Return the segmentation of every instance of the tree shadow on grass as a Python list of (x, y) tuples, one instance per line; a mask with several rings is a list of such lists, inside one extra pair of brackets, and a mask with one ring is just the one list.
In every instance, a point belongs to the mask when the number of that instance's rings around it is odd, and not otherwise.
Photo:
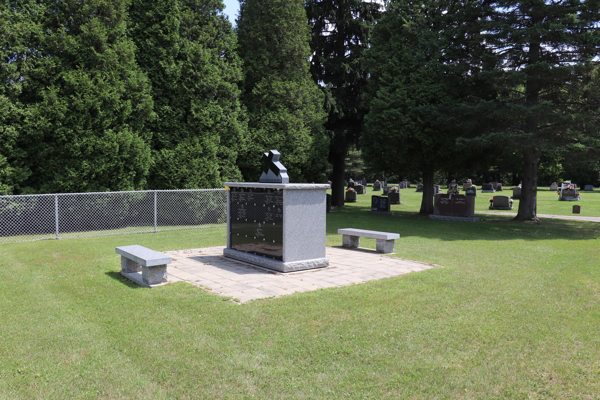
[(111, 278), (116, 280), (130, 288), (135, 289), (144, 289), (144, 288), (131, 281), (123, 276), (118, 272), (113, 271), (109, 271), (109, 272), (104, 273)]
[(539, 240), (587, 240), (600, 238), (600, 223), (574, 220), (542, 219), (540, 223), (513, 221), (514, 216), (479, 214), (481, 221), (476, 223), (440, 221), (432, 220), (413, 211), (393, 210), (394, 215), (382, 215), (372, 214), (362, 207), (345, 207), (328, 214), (327, 223), (327, 235), (336, 235), (339, 228), (353, 228), (398, 233), (403, 237), (409, 237), (413, 236), (447, 241), (470, 240), (476, 241)]

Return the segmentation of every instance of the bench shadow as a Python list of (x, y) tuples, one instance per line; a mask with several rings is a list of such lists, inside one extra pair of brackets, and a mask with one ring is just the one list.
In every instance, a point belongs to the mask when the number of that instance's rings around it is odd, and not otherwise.
[(144, 287), (140, 286), (133, 282), (123, 276), (118, 272), (112, 271), (111, 271), (104, 273), (108, 276), (113, 279), (118, 281), (128, 287), (134, 289), (145, 289)]

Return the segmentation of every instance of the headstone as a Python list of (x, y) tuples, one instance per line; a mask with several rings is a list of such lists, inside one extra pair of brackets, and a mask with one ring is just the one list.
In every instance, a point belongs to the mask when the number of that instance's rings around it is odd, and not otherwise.
[[(227, 248), (223, 251), (223, 256), (282, 272), (288, 272), (325, 267), (330, 264), (325, 252), (325, 238), (327, 201), (326, 190), (330, 189), (330, 184), (295, 184), (270, 182), (275, 179), (288, 180), (287, 171), (279, 161), (279, 153), (273, 150), (263, 156), (264, 164), (260, 178), (269, 182), (225, 182), (225, 186), (228, 191)], [(308, 223), (306, 215), (311, 215)]]
[(380, 182), (382, 183), (382, 187), (387, 187), (388, 186), (388, 182), (386, 181), (385, 181)]
[(357, 197), (356, 199), (357, 193), (355, 190), (350, 190), (350, 187), (349, 190), (346, 191), (345, 196), (345, 202), (357, 202)]
[(440, 185), (433, 185), (433, 195), (439, 194), (440, 192)]
[(355, 185), (354, 188), (355, 189), (357, 194), (360, 195), (365, 194), (365, 187), (363, 185), (359, 184), (360, 185)]
[(587, 191), (593, 191), (594, 189), (592, 185), (585, 185), (584, 190)]
[(262, 159), (263, 167), (262, 172), (260, 176), (259, 183), (289, 183), (289, 178), (287, 173), (287, 169), (279, 162), (280, 157), (280, 153), (276, 150), (272, 150), (267, 153), (264, 153)]
[(490, 203), (491, 203), (489, 209), (505, 210), (509, 210), (512, 209), (512, 199), (509, 198), (509, 196), (503, 196), (497, 195), (499, 196), (494, 196)]
[(498, 191), (503, 191), (502, 184), (503, 183), (497, 182), (495, 184), (495, 190)]
[(572, 212), (575, 214), (580, 214), (581, 206), (577, 205), (574, 205), (572, 209)]
[(472, 186), (472, 182), (470, 180), (464, 183), (463, 184), (463, 190), (465, 190), (470, 187)]
[(367, 186), (368, 182), (367, 184), (367, 180), (368, 179), (364, 178), (361, 183), (363, 184), (361, 185)]
[(549, 190), (552, 191), (556, 191), (558, 190), (558, 186), (556, 182), (553, 182), (550, 187)]
[(418, 184), (416, 188), (416, 192), (423, 192), (423, 184)]
[(388, 199), (390, 204), (401, 204), (400, 199), (400, 193), (398, 188), (396, 191), (391, 191), (391, 188), (390, 191), (388, 193)]
[(390, 186), (389, 188), (386, 184), (386, 186), (383, 186), (382, 191), (383, 189), (383, 195), (386, 196), (388, 195), (389, 190)]
[(434, 209), (434, 214), (437, 215), (453, 217), (462, 217), (466, 218), (473, 217), (475, 210), (475, 204), (476, 198), (472, 196), (444, 194), (439, 194), (435, 196)]
[(520, 200), (521, 194), (521, 187), (517, 187), (519, 186), (513, 188), (513, 192), (512, 199), (519, 200)]
[(371, 201), (372, 199), (371, 210), (371, 211), (378, 212), (390, 212), (390, 207), (389, 200), (387, 197), (379, 196), (372, 196)]
[(356, 183), (351, 179), (348, 182), (347, 188), (348, 186), (348, 188), (352, 188), (354, 187)]
[(574, 185), (569, 185), (561, 188), (559, 192), (559, 200), (562, 201), (579, 201), (580, 199), (579, 193)]
[(381, 183), (378, 181), (376, 181), (373, 185), (373, 191), (380, 191), (381, 189)]
[(465, 195), (468, 196), (477, 196), (477, 188), (474, 186), (469, 186), (465, 191)]
[(495, 191), (495, 186), (491, 183), (485, 183), (483, 184), (482, 185), (482, 193), (494, 193)]

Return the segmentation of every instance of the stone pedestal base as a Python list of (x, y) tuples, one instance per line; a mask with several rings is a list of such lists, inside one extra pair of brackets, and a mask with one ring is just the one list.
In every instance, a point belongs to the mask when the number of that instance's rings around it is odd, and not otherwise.
[(312, 259), (292, 262), (284, 262), (265, 257), (252, 254), (227, 248), (223, 252), (223, 256), (230, 258), (269, 269), (285, 273), (326, 267), (329, 265), (329, 259), (327, 258)]
[(121, 272), (127, 273), (131, 273), (140, 272), (142, 269), (142, 265), (138, 263), (123, 256), (121, 256)]
[(155, 284), (164, 283), (162, 282), (167, 282), (167, 265), (157, 265), (159, 266), (145, 267), (142, 268), (142, 278), (144, 282), (150, 285)]
[(394, 253), (395, 239), (391, 240), (377, 239), (376, 242), (376, 250), (378, 253), (382, 253), (387, 254)]
[(343, 235), (343, 247), (350, 248), (358, 248), (360, 243), (360, 238), (359, 236), (355, 236)]

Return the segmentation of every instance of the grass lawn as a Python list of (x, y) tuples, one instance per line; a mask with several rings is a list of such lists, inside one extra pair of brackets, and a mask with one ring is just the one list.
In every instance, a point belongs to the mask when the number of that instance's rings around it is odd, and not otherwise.
[[(596, 189), (592, 192), (581, 191), (581, 201), (558, 201), (558, 196), (555, 191), (550, 191), (546, 188), (539, 187), (537, 194), (537, 211), (539, 214), (572, 215), (572, 206), (577, 205), (581, 206), (581, 216), (596, 217), (600, 217), (600, 189)], [(413, 188), (400, 190), (402, 205), (394, 205), (391, 207), (395, 210), (418, 212), (420, 208), (422, 196), (422, 192), (417, 192), (413, 184)], [(477, 186), (476, 211), (489, 211), (489, 199), (496, 195), (512, 196), (512, 187), (505, 187), (503, 191), (494, 193), (481, 193), (481, 186)], [(349, 205), (368, 206), (360, 203), (370, 202), (370, 196), (375, 195), (381, 195), (381, 191), (373, 193), (371, 185), (369, 187), (367, 195), (357, 195), (359, 203), (351, 203)], [(513, 210), (504, 211), (500, 210), (493, 210), (494, 212), (503, 213), (515, 213), (518, 211), (519, 201), (515, 200), (513, 206)], [(447, 188), (442, 186), (442, 193), (447, 193)]]
[(215, 229), (213, 236), (197, 230), (93, 238), (0, 244), (0, 325), (3, 339), (0, 348), (0, 399), (504, 399), (600, 399), (600, 223), (543, 219), (541, 224), (512, 222), (510, 216), (482, 215), (482, 223), (451, 223), (419, 217), (409, 189), (401, 191), (405, 205), (395, 206), (395, 216), (370, 215), (368, 199), (328, 214), (328, 242), (337, 245), (342, 241), (336, 230), (344, 226), (401, 233), (396, 256), (445, 266), (425, 271), (348, 287), (319, 290), (239, 305), (185, 283), (172, 284), (150, 290), (139, 288), (120, 278), (115, 246), (138, 244), (160, 251), (220, 245), (224, 242), (222, 229)]

